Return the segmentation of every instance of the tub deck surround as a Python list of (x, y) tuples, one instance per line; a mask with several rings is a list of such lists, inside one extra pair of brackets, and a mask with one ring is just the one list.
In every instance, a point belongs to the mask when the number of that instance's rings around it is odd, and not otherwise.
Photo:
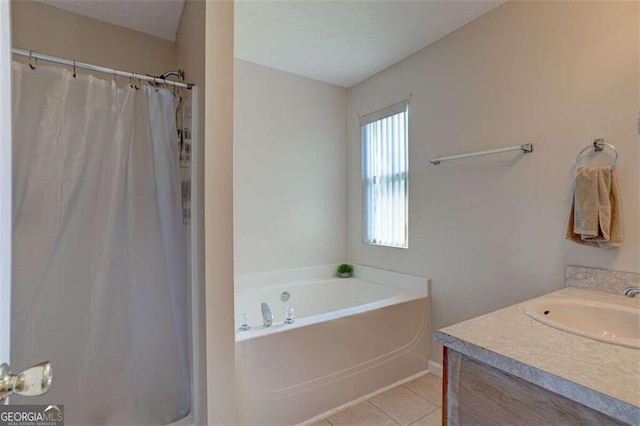
[[(234, 284), (236, 293), (253, 290), (279, 286), (287, 284), (296, 284), (331, 280), (337, 278), (337, 268), (340, 264), (325, 265), (291, 269), (236, 275)], [(351, 277), (399, 289), (414, 292), (420, 292), (424, 297), (428, 297), (428, 278), (421, 277), (362, 265), (353, 264), (354, 269)]]
[[(640, 350), (597, 341), (553, 328), (531, 318), (524, 312), (524, 302), (437, 331), (434, 338), (437, 342), (464, 355), (534, 384), (605, 414), (616, 420), (630, 424), (640, 424)], [(581, 299), (617, 304), (640, 309), (640, 298), (632, 298), (574, 288), (566, 288), (541, 297)]]
[(271, 271), (247, 274), (241, 274), (235, 275), (234, 282), (235, 291), (236, 293), (288, 284), (295, 284), (309, 282), (328, 280), (336, 278), (336, 271), (339, 264), (325, 265), (301, 268)]
[(362, 280), (380, 284), (406, 292), (419, 294), (423, 297), (428, 297), (430, 294), (430, 280), (426, 278), (387, 270), (379, 269), (367, 266), (355, 264), (354, 267), (353, 276)]

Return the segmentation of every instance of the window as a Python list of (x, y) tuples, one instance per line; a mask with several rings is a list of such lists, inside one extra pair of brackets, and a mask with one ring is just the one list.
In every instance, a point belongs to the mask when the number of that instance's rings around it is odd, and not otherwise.
[(406, 101), (361, 118), (363, 190), (363, 237), (365, 243), (404, 248), (408, 248), (408, 105)]

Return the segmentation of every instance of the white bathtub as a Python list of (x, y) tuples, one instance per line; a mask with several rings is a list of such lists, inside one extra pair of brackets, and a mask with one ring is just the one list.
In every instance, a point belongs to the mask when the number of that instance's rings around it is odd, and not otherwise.
[[(340, 278), (270, 286), (266, 288), (245, 289), (236, 293), (236, 318), (243, 312), (250, 313), (252, 330), (236, 332), (236, 373), (239, 425), (287, 425), (300, 423), (426, 370), (430, 348), (429, 302), (426, 279), (398, 274), (371, 274), (372, 268), (356, 267), (356, 278), (344, 279)], [(275, 317), (274, 326), (263, 328), (260, 307), (261, 302), (269, 302)], [(285, 306), (291, 306), (297, 311), (294, 324), (283, 324)], [(279, 299), (284, 290), (291, 295), (285, 303)], [(373, 277), (384, 284), (367, 281)]]
[[(420, 294), (405, 292), (393, 288), (355, 278), (336, 278), (331, 280), (285, 285), (263, 289), (251, 290), (237, 293), (235, 310), (238, 328), (240, 313), (249, 313), (252, 331), (237, 331), (236, 336), (236, 341), (240, 341), (245, 339), (288, 330), (294, 328), (358, 313), (364, 311), (419, 298)], [(272, 328), (265, 329), (262, 325), (261, 302), (269, 303), (274, 316), (274, 324)], [(284, 324), (284, 309), (289, 306), (295, 308), (295, 322), (289, 325)], [(285, 291), (291, 296), (287, 302), (281, 301), (280, 296)]]

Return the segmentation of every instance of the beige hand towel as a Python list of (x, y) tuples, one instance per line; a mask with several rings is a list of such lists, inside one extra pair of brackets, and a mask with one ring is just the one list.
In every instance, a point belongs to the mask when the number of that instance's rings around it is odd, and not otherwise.
[(579, 167), (575, 182), (574, 195), (567, 230), (566, 238), (577, 243), (598, 247), (615, 247), (620, 245), (622, 241), (622, 221), (620, 200), (616, 177), (613, 169), (609, 167)]

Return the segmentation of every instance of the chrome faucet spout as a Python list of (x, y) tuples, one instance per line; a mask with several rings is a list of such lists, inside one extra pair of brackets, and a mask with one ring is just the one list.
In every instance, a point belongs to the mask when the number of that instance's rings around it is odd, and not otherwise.
[(640, 287), (628, 287), (622, 291), (622, 295), (629, 297), (634, 297), (639, 294), (640, 294)]
[(270, 307), (266, 302), (262, 302), (261, 304), (261, 308), (263, 320), (263, 323), (264, 327), (271, 327), (273, 323), (273, 315), (272, 311)]

